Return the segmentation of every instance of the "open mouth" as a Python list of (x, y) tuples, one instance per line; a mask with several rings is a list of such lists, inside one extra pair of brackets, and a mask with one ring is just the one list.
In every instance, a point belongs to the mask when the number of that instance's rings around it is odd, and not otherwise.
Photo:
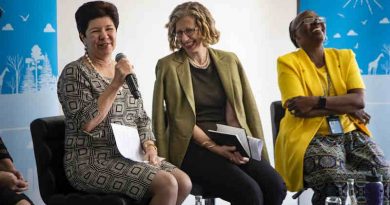
[(111, 45), (111, 43), (104, 43), (97, 45), (101, 48), (105, 48)]
[(313, 34), (315, 32), (322, 32), (322, 29), (319, 27), (316, 28), (312, 30)]
[(184, 47), (188, 48), (193, 46), (193, 41), (189, 41), (191, 42), (187, 42), (183, 44), (184, 46)]

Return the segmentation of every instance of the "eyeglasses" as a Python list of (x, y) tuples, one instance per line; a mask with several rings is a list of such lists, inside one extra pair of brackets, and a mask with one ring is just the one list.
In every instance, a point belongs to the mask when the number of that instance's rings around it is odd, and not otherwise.
[(325, 23), (325, 17), (307, 17), (309, 18), (304, 18), (298, 25), (295, 30), (296, 30), (303, 24), (321, 23)]
[(184, 34), (189, 37), (191, 37), (197, 29), (196, 27), (194, 28), (187, 28), (183, 30), (176, 31), (175, 33), (175, 37), (177, 38), (181, 38), (183, 35)]

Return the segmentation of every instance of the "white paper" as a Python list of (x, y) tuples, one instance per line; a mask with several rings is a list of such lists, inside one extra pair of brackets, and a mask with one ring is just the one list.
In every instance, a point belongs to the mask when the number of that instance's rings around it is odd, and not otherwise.
[(260, 139), (249, 136), (247, 136), (249, 145), (251, 152), (251, 157), (256, 160), (261, 161), (261, 153), (263, 145), (262, 140)]
[(139, 135), (137, 129), (132, 127), (111, 123), (112, 128), (116, 142), (118, 148), (121, 155), (134, 161), (143, 162), (144, 162), (144, 154), (143, 150), (141, 146)]

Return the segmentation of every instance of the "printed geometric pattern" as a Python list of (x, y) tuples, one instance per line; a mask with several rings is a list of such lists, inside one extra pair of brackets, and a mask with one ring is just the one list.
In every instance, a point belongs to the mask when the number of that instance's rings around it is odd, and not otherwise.
[(143, 108), (142, 100), (136, 100), (131, 94), (125, 83), (119, 92), (105, 120), (89, 133), (83, 131), (81, 127), (84, 123), (89, 121), (98, 114), (97, 99), (104, 91), (108, 85), (107, 79), (103, 79), (96, 71), (87, 67), (82, 58), (69, 64), (65, 67), (58, 81), (58, 96), (66, 118), (66, 122), (65, 157), (64, 155), (65, 171), (66, 175), (72, 185), (77, 189), (89, 192), (122, 193), (138, 200), (142, 198), (150, 187), (151, 182), (157, 171), (161, 170), (172, 171), (176, 166), (164, 161), (160, 167), (156, 167), (148, 164), (135, 162), (122, 157), (117, 148), (110, 123), (114, 123), (128, 126), (137, 127), (141, 141), (150, 140), (155, 140), (151, 130), (151, 123), (149, 118)]
[(366, 204), (364, 193), (364, 187), (366, 183), (366, 175), (370, 174), (372, 166), (376, 168), (379, 174), (383, 175), (384, 195), (384, 204), (389, 204), (390, 190), (390, 168), (384, 157), (383, 153), (370, 138), (359, 131), (352, 131), (341, 136), (329, 135), (330, 136), (316, 135), (311, 141), (306, 151), (304, 159), (304, 178), (305, 186), (314, 189), (314, 194), (312, 200), (313, 204), (323, 204), (327, 196), (339, 196), (345, 201), (347, 189), (346, 183), (349, 178), (355, 179), (355, 193), (359, 204)]

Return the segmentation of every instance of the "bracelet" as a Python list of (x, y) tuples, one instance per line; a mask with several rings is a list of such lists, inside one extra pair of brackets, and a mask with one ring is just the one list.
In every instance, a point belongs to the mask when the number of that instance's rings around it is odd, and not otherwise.
[(326, 101), (327, 101), (325, 96), (319, 96), (318, 107), (318, 108), (323, 109), (326, 107)]
[(216, 144), (211, 144), (213, 145), (210, 145), (206, 148), (209, 149), (210, 149), (216, 146)]
[(209, 149), (216, 146), (216, 142), (215, 144), (212, 140), (205, 140), (205, 141), (201, 143), (201, 146), (206, 148)]
[(207, 144), (211, 143), (211, 141), (209, 140), (205, 140), (205, 141), (201, 143), (202, 148), (203, 147)]
[[(216, 145), (215, 144), (213, 141), (209, 140), (205, 140), (205, 141), (201, 143), (202, 148), (203, 147), (207, 147), (212, 145)], [(209, 144), (211, 145), (208, 145)]]

